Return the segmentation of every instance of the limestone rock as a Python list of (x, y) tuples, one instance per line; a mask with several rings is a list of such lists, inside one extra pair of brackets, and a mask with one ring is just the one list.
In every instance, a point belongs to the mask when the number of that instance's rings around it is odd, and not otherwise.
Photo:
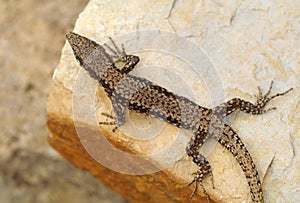
[[(266, 202), (282, 201), (286, 202), (299, 200), (299, 151), (299, 120), (300, 116), (299, 105), (299, 57), (297, 53), (299, 26), (295, 23), (299, 15), (299, 7), (293, 0), (282, 4), (237, 1), (221, 3), (203, 1), (127, 1), (126, 4), (116, 1), (108, 1), (92, 0), (79, 17), (74, 30), (80, 34), (97, 41), (101, 44), (108, 41), (107, 36), (113, 37), (118, 45), (124, 43), (127, 53), (132, 53), (140, 56), (141, 61), (132, 74), (144, 77), (178, 94), (189, 98), (203, 106), (212, 107), (234, 97), (239, 97), (255, 102), (253, 95), (257, 93), (257, 86), (261, 86), (266, 92), (270, 83), (274, 79), (273, 93), (284, 91), (292, 87), (296, 88), (286, 96), (273, 100), (269, 107), (276, 106), (278, 110), (262, 115), (256, 116), (237, 113), (228, 121), (244, 141), (256, 164), (263, 183), (263, 189)], [(67, 159), (79, 168), (87, 170), (97, 178), (133, 202), (201, 202), (206, 200), (200, 189), (191, 201), (189, 196), (194, 188), (184, 186), (193, 179), (192, 173), (198, 169), (183, 151), (192, 133), (129, 111), (125, 126), (115, 133), (111, 131), (113, 127), (107, 126), (100, 126), (96, 123), (108, 119), (100, 112), (111, 113), (111, 103), (102, 89), (76, 62), (70, 47), (67, 43), (63, 49), (61, 59), (53, 77), (53, 83), (48, 105), (48, 125), (53, 135), (49, 139), (50, 144)], [(210, 141), (204, 152), (210, 161), (214, 176), (214, 189), (210, 179), (206, 178), (204, 184), (211, 198), (217, 202), (251, 202), (248, 186), (242, 171), (232, 155), (222, 147)]]

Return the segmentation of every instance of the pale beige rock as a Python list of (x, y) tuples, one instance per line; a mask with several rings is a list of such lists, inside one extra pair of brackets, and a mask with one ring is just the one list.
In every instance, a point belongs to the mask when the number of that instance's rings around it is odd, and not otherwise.
[[(108, 36), (121, 40), (125, 39), (125, 45), (131, 43), (135, 46), (126, 46), (127, 51), (136, 51), (142, 60), (132, 74), (142, 76), (163, 86), (180, 95), (187, 96), (203, 106), (212, 107), (233, 97), (240, 97), (248, 100), (256, 101), (252, 95), (257, 94), (257, 86), (261, 84), (263, 91), (267, 90), (271, 80), (274, 80), (274, 93), (283, 91), (291, 87), (296, 88), (292, 92), (271, 102), (270, 107), (276, 106), (277, 110), (257, 117), (240, 113), (234, 115), (230, 122), (246, 145), (256, 164), (263, 183), (263, 189), (266, 202), (293, 202), (300, 199), (299, 190), (299, 128), (300, 111), (299, 106), (299, 55), (297, 51), (299, 46), (299, 27), (297, 23), (299, 19), (300, 5), (290, 0), (283, 4), (264, 1), (235, 1), (224, 3), (201, 1), (128, 1), (125, 2), (92, 0), (77, 20), (74, 31), (100, 42), (105, 42)], [(100, 131), (116, 146), (126, 151), (147, 155), (140, 160), (144, 165), (136, 166), (132, 172), (131, 168), (137, 160), (130, 156), (117, 160), (108, 152), (103, 154), (100, 147), (104, 141), (100, 139), (101, 135), (93, 136), (98, 130), (97, 122), (106, 118), (100, 115), (101, 112), (111, 112), (111, 104), (101, 88), (97, 91), (97, 84), (82, 69), (76, 62), (68, 43), (62, 51), (62, 57), (53, 77), (54, 80), (48, 108), (49, 119), (48, 124), (53, 133), (50, 143), (76, 166), (88, 170), (99, 179), (132, 201), (171, 202), (177, 200), (183, 202), (205, 200), (200, 193), (189, 201), (189, 195), (193, 188), (183, 186), (192, 180), (192, 173), (198, 169), (183, 152), (192, 132), (183, 131), (159, 121), (135, 114), (128, 115), (129, 120), (121, 132), (111, 133), (111, 127), (103, 127)], [(211, 164), (214, 176), (215, 190), (209, 178), (205, 179), (205, 186), (212, 199), (217, 202), (251, 202), (248, 186), (242, 171), (232, 155), (221, 146), (211, 143), (206, 153)], [(188, 47), (181, 47), (179, 38), (172, 39), (172, 32), (192, 41), (204, 49), (214, 66), (207, 66), (201, 63), (191, 68), (186, 58), (175, 57), (171, 54), (181, 49), (192, 55), (197, 54), (189, 51)], [(150, 52), (135, 49), (139, 48), (139, 42), (145, 47), (151, 47), (155, 37), (148, 41), (143, 41), (143, 33), (152, 33), (151, 29), (170, 32), (169, 37), (163, 38), (157, 33), (161, 48), (170, 46), (169, 55), (156, 48)], [(166, 169), (155, 174), (136, 176), (123, 175), (113, 172), (149, 173), (159, 169)], [(89, 137), (80, 137), (81, 143), (75, 135), (83, 130), (94, 132), (88, 133)], [(105, 169), (100, 163), (104, 159), (112, 161), (113, 165), (106, 166), (112, 170)], [(203, 77), (195, 76), (194, 70), (200, 71)], [(170, 144), (174, 144), (170, 151), (159, 151), (167, 149)], [(91, 156), (86, 153), (81, 144), (86, 146)], [(73, 119), (78, 129), (73, 128)], [(69, 141), (69, 147), (64, 147)], [(132, 37), (137, 40), (131, 42)], [(146, 171), (145, 165), (149, 166)]]

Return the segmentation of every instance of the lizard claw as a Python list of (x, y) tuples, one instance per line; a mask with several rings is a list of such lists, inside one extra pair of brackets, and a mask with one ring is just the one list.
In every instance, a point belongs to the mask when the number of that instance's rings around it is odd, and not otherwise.
[(114, 119), (114, 121), (106, 122), (107, 121), (102, 122), (98, 122), (99, 125), (116, 125), (112, 130), (112, 132), (115, 132), (116, 131), (118, 127), (117, 126), (116, 118), (109, 114), (103, 112), (101, 113), (104, 117), (105, 116), (111, 119)]
[(105, 116), (111, 119), (115, 119), (115, 117), (107, 113), (102, 112), (101, 115)]
[(195, 179), (186, 186), (189, 186), (194, 183), (195, 183), (195, 185), (193, 191), (190, 196), (190, 199), (192, 199), (198, 187), (198, 185)]
[(126, 53), (125, 49), (124, 44), (121, 44), (122, 48), (122, 49), (119, 48), (111, 37), (109, 37), (110, 40), (113, 46), (113, 48), (106, 44), (104, 44), (105, 48), (106, 46), (111, 53), (112, 51), (111, 57), (115, 58), (116, 60), (116, 62), (126, 62)]
[(263, 110), (263, 109), (267, 104), (269, 101), (277, 97), (282, 96), (286, 94), (292, 90), (294, 89), (292, 88), (291, 88), (284, 92), (275, 94), (276, 95), (270, 96), (269, 97), (272, 88), (273, 86), (273, 82), (272, 80), (268, 91), (265, 95), (263, 95), (260, 87), (258, 87), (258, 92), (256, 106), (257, 106), (261, 113), (265, 113), (271, 110), (275, 110), (276, 108), (277, 107), (273, 107), (266, 110)]
[(271, 108), (264, 110), (263, 113), (269, 112), (270, 111), (278, 109), (275, 107), (271, 107)]
[(201, 171), (196, 171), (198, 172), (192, 173), (196, 175), (193, 180), (194, 181), (192, 181), (186, 185), (189, 186), (193, 184), (195, 184), (193, 191), (190, 196), (190, 199), (192, 199), (192, 198), (196, 192), (198, 188), (198, 182), (202, 190), (206, 197), (208, 203), (210, 203), (210, 199), (203, 184), (203, 175)]

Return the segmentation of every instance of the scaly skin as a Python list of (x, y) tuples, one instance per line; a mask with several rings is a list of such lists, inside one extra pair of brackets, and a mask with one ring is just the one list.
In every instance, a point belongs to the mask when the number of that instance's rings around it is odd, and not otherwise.
[(175, 94), (145, 79), (127, 74), (131, 72), (139, 61), (138, 56), (126, 55), (124, 48), (121, 52), (112, 41), (116, 51), (107, 46), (117, 60), (125, 63), (124, 67), (120, 70), (115, 67), (112, 55), (108, 54), (104, 48), (95, 42), (72, 32), (67, 34), (67, 38), (79, 63), (93, 78), (97, 80), (104, 89), (111, 100), (116, 116), (114, 122), (102, 122), (99, 124), (115, 124), (118, 126), (124, 125), (125, 121), (124, 108), (155, 117), (178, 127), (195, 131), (186, 149), (187, 154), (192, 157), (194, 163), (198, 165), (199, 169), (195, 174), (193, 181), (188, 185), (195, 183), (195, 188), (191, 196), (192, 197), (195, 192), (199, 183), (209, 203), (209, 197), (202, 183), (204, 177), (208, 174), (212, 175), (211, 166), (204, 156), (199, 153), (199, 149), (209, 136), (213, 137), (223, 146), (233, 154), (245, 174), (250, 190), (251, 195), (253, 202), (263, 202), (263, 194), (259, 175), (256, 167), (248, 151), (236, 132), (228, 125), (223, 122), (223, 118), (237, 110), (252, 114), (261, 114), (275, 108), (265, 110), (266, 104), (274, 98), (288, 93), (291, 89), (285, 92), (269, 97), (272, 83), (267, 94), (263, 96), (259, 88), (259, 95), (256, 104), (237, 98), (235, 98), (212, 109), (210, 109), (200, 106), (186, 98)]

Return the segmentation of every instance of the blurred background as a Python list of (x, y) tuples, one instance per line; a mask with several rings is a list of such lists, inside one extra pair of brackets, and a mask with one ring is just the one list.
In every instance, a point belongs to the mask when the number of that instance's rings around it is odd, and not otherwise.
[(72, 29), (79, 14), (88, 2), (87, 0), (67, 0), (63, 1), (57, 0), (0, 0), (0, 113), (1, 117), (0, 128), (0, 203), (12, 203), (16, 202), (29, 203), (67, 202), (78, 203), (100, 203), (123, 203), (127, 202), (116, 193), (102, 185), (88, 173), (78, 170), (58, 155), (47, 143), (48, 131), (46, 127), (46, 104), (51, 82), (52, 73), (60, 58), (60, 52), (65, 42), (65, 34)]

